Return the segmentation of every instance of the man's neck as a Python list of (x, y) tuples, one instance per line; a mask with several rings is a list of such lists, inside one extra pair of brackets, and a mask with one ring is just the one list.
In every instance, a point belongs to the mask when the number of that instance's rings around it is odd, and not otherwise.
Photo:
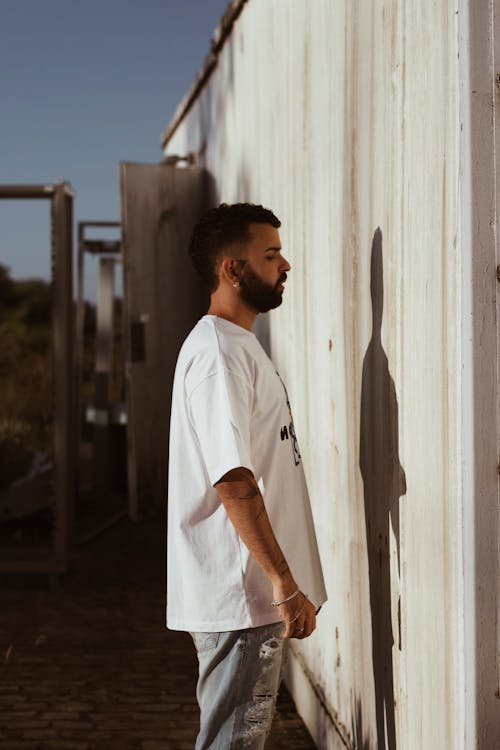
[(239, 305), (237, 309), (232, 309), (212, 299), (207, 314), (223, 318), (252, 332), (257, 315), (257, 313), (243, 305)]

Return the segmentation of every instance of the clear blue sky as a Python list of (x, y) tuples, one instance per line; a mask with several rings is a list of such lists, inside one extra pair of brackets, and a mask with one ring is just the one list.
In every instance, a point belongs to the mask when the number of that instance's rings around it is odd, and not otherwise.
[[(93, 219), (119, 220), (118, 165), (123, 160), (154, 162), (161, 160), (160, 136), (207, 55), (213, 33), (228, 4), (228, 0), (13, 0), (1, 3), (0, 28), (0, 183), (50, 183), (64, 177), (75, 189), (75, 221)], [(49, 243), (49, 202), (0, 201), (0, 263), (9, 266), (14, 277), (48, 277), (50, 266)], [(88, 287), (95, 283), (95, 273), (90, 273)]]

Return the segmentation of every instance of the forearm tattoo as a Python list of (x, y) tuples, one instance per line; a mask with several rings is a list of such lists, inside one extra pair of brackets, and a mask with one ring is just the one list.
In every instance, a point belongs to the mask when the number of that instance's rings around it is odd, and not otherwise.
[(278, 563), (276, 567), (277, 567), (277, 571), (279, 575), (284, 575), (290, 572), (289, 566), (284, 558), (282, 558)]
[(247, 476), (240, 481), (243, 481), (248, 489), (248, 491), (243, 494), (238, 496), (238, 499), (245, 500), (249, 500), (255, 497), (260, 494), (259, 488), (253, 479)]

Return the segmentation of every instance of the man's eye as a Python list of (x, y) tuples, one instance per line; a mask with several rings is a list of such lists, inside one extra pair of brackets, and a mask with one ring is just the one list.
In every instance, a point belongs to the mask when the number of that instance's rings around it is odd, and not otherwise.
[(275, 258), (274, 254), (273, 256), (266, 256), (264, 257), (268, 260), (274, 260)]

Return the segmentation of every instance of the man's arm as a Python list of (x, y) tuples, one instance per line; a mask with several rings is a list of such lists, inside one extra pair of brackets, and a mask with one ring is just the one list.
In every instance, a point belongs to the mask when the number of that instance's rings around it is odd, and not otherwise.
[[(240, 467), (230, 471), (219, 480), (215, 486), (227, 513), (237, 532), (253, 557), (272, 583), (274, 601), (281, 601), (291, 594), (298, 588), (272, 529), (263, 499), (253, 474), (246, 468)], [(312, 633), (315, 628), (315, 609), (313, 604), (301, 593), (279, 607), (281, 618), (287, 623), (284, 637), (306, 637)]]

